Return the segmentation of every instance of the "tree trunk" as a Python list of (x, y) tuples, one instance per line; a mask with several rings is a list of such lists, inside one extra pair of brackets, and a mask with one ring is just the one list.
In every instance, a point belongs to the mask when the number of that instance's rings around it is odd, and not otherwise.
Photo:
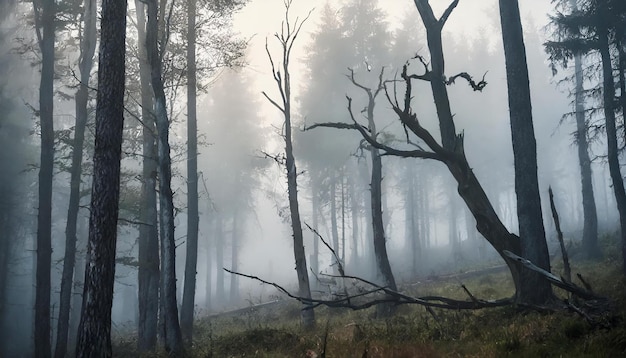
[(50, 330), (51, 252), (51, 229), (52, 191), (54, 158), (53, 91), (55, 52), (54, 46), (55, 40), (55, 18), (56, 8), (54, 0), (41, 0), (34, 3), (42, 9), (36, 12), (37, 24), (37, 32), (42, 26), (42, 34), (39, 42), (41, 53), (41, 76), (39, 94), (39, 111), (41, 134), (41, 152), (40, 156), (38, 217), (36, 255), (36, 286), (35, 309), (35, 328), (34, 335), (35, 357), (48, 357), (51, 353)]
[(155, 99), (155, 108), (157, 132), (158, 132), (157, 147), (158, 160), (157, 169), (159, 180), (159, 211), (161, 262), (161, 284), (160, 297), (162, 304), (164, 323), (164, 339), (166, 351), (173, 355), (180, 355), (183, 350), (176, 297), (176, 283), (173, 193), (171, 187), (171, 167), (170, 148), (168, 140), (169, 136), (169, 123), (161, 72), (162, 66), (157, 40), (158, 30), (158, 9), (157, 0), (149, 0), (148, 5), (147, 46), (147, 53), (151, 70), (151, 81)]
[(79, 208), (83, 153), (85, 130), (88, 117), (87, 109), (89, 98), (88, 90), (90, 74), (92, 68), (97, 38), (96, 19), (97, 6), (95, 0), (84, 0), (84, 34), (81, 40), (81, 54), (79, 67), (80, 71), (80, 85), (75, 97), (76, 117), (72, 155), (72, 160), (70, 186), (70, 194), (66, 227), (66, 235), (64, 261), (61, 283), (59, 313), (55, 351), (55, 357), (59, 358), (66, 357), (67, 347), (71, 298), (76, 255), (77, 231), (77, 223)]
[(426, 29), (432, 68), (428, 80), (430, 82), (434, 100), (436, 104), (443, 145), (440, 147), (432, 140), (432, 136), (413, 117), (402, 114), (399, 118), (410, 130), (421, 138), (427, 138), (439, 153), (445, 155), (442, 159), (457, 183), (457, 190), (477, 222), (477, 229), (490, 243), (497, 251), (507, 264), (511, 273), (516, 289), (516, 299), (519, 299), (520, 281), (520, 272), (522, 268), (514, 261), (505, 255), (503, 251), (520, 252), (520, 240), (516, 235), (509, 233), (497, 215), (482, 187), (469, 165), (465, 155), (462, 135), (457, 135), (454, 129), (454, 121), (450, 110), (447, 89), (444, 82), (444, 63), (441, 33), (444, 22), (434, 16), (432, 9), (426, 0), (414, 0)]
[(346, 234), (345, 219), (345, 191), (346, 193), (345, 186), (345, 180), (344, 175), (342, 170), (341, 175), (341, 222), (342, 226), (341, 241), (341, 257), (342, 265), (346, 266), (345, 265), (346, 259), (345, 261), (346, 251), (346, 242), (345, 238)]
[(81, 320), (79, 326), (76, 357), (108, 357), (112, 356), (111, 345), (111, 311), (115, 271), (115, 262), (119, 200), (121, 148), (123, 131), (124, 111), (126, 14), (126, 1), (102, 0), (101, 38), (99, 54), (95, 144), (93, 161), (94, 165), (94, 173), (92, 186), (87, 265), (85, 272), (85, 280)]
[(215, 300), (217, 308), (222, 308), (225, 303), (225, 293), (224, 264), (224, 220), (221, 214), (215, 214), (218, 216), (215, 221), (216, 226), (215, 237), (216, 268), (216, 279)]
[(138, 333), (138, 351), (143, 352), (155, 350), (157, 342), (159, 302), (160, 273), (159, 264), (159, 244), (157, 210), (157, 203), (156, 180), (157, 175), (156, 148), (155, 138), (156, 134), (153, 94), (151, 86), (151, 71), (148, 61), (146, 43), (146, 27), (145, 4), (139, 0), (135, 0), (137, 22), (141, 93), (141, 109), (143, 123), (142, 134), (142, 177), (140, 219), (141, 223), (139, 230), (138, 306), (139, 310)]
[(353, 176), (349, 176), (349, 184), (350, 204), (351, 210), (352, 232), (352, 244), (351, 253), (350, 257), (354, 267), (356, 267), (356, 263), (359, 259), (359, 248), (358, 250), (359, 242), (359, 208), (356, 181)]
[[(240, 217), (239, 210), (235, 209), (233, 216), (232, 229), (231, 252), (231, 271), (238, 272), (238, 263), (239, 241), (239, 236)], [(239, 297), (239, 275), (230, 274), (230, 303), (234, 304), (238, 303)]]
[[(318, 224), (319, 198), (319, 190), (316, 183), (312, 183), (312, 197), (311, 201), (312, 209), (312, 225), (313, 229), (319, 231)], [(313, 232), (313, 252), (311, 255), (311, 269), (315, 275), (319, 274), (319, 238)], [(312, 286), (317, 287), (317, 282), (313, 282)]]
[[(502, 31), (506, 65), (508, 94), (510, 114), (511, 129), (514, 157), (515, 179), (515, 189), (517, 196), (517, 211), (521, 244), (521, 256), (529, 260), (542, 269), (550, 271), (550, 262), (543, 223), (541, 203), (538, 185), (536, 144), (533, 125), (529, 82), (522, 28), (519, 11), (518, 0), (499, 0)], [(523, 270), (521, 277), (521, 288), (520, 297), (523, 302), (531, 304), (543, 304), (552, 298), (552, 291), (551, 284), (537, 273), (529, 270)]]
[[(585, 113), (583, 93), (583, 74), (581, 57), (578, 53), (574, 58), (575, 68), (575, 103), (577, 132), (576, 133), (578, 156), (581, 174), (582, 199), (583, 209), (583, 233), (582, 240), (584, 253), (588, 258), (593, 259), (600, 257), (601, 253), (597, 243), (598, 237), (598, 228), (596, 204), (593, 191), (591, 161), (589, 155), (588, 149), (587, 128), (585, 117)], [(577, 10), (576, 0), (570, 0), (573, 9)]]
[(330, 182), (329, 196), (330, 202), (331, 231), (332, 235), (332, 246), (335, 253), (332, 258), (332, 266), (334, 275), (338, 275), (338, 264), (337, 259), (340, 253), (339, 250), (339, 240), (337, 218), (336, 195), (336, 177), (333, 175), (337, 174), (333, 172)]
[[(607, 150), (609, 169), (620, 220), (623, 263), (622, 270), (624, 275), (626, 275), (626, 193), (620, 168), (616, 126), (615, 109), (613, 103), (615, 95), (615, 87), (613, 77), (613, 72), (609, 48), (609, 30), (604, 26), (602, 21), (599, 21), (600, 26), (598, 30), (599, 48), (602, 59), (604, 112), (607, 140)], [(599, 16), (602, 17), (607, 14), (608, 6), (605, 0), (599, 2)]]
[[(298, 297), (311, 299), (311, 294), (303, 238), (303, 234), (298, 202), (297, 185), (297, 172), (295, 158), (293, 153), (291, 111), (291, 81), (289, 69), (289, 65), (291, 50), (303, 23), (308, 17), (299, 23), (297, 19), (293, 28), (289, 24), (289, 14), (290, 2), (285, 2), (285, 21), (287, 30), (277, 37), (281, 45), (282, 71), (276, 69), (271, 54), (267, 48), (272, 68), (272, 75), (281, 94), (282, 106), (263, 93), (268, 100), (283, 113), (284, 119), (285, 161), (287, 179), (290, 214), (293, 237), (294, 256), (299, 289)], [(301, 314), (301, 322), (305, 328), (310, 329), (314, 327), (315, 323), (314, 311), (310, 304), (304, 304)]]
[(187, 163), (187, 184), (188, 200), (186, 262), (185, 267), (183, 300), (181, 310), (181, 327), (184, 338), (191, 343), (192, 335), (196, 282), (198, 250), (198, 228), (199, 224), (198, 201), (197, 144), (197, 126), (196, 103), (197, 90), (196, 81), (196, 0), (187, 0), (187, 77), (188, 81), (187, 88), (187, 108), (188, 112), (187, 131), (188, 156)]
[[(212, 289), (212, 256), (211, 243), (209, 238), (207, 238), (207, 242), (206, 246), (207, 250), (206, 255), (206, 277), (205, 294), (206, 298), (205, 305), (206, 310), (210, 312), (212, 307), (211, 303)], [(215, 222), (214, 218), (212, 221)]]
[(415, 207), (417, 204), (415, 190), (415, 174), (412, 165), (406, 168), (404, 183), (405, 182), (406, 185), (404, 209), (405, 215), (405, 240), (406, 244), (410, 249), (409, 256), (411, 260), (411, 272), (413, 276), (417, 276), (418, 272), (418, 264), (420, 252), (419, 238), (417, 230), (416, 220), (417, 220)]

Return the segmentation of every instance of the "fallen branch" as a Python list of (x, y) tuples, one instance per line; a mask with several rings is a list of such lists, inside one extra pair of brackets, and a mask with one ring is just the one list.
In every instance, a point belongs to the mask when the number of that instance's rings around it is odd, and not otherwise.
[(599, 296), (572, 283), (565, 281), (553, 274), (543, 269), (538, 267), (528, 260), (517, 255), (505, 249), (502, 253), (508, 257), (519, 263), (526, 268), (541, 274), (546, 279), (556, 286), (584, 299), (590, 300), (599, 299), (606, 299), (603, 297)]
[[(338, 277), (346, 279), (352, 279), (366, 284), (372, 287), (372, 289), (364, 292), (333, 300), (329, 300), (301, 297), (293, 294), (283, 287), (275, 283), (264, 280), (256, 276), (236, 272), (223, 268), (226, 272), (259, 281), (259, 282), (273, 286), (289, 297), (309, 306), (303, 309), (309, 309), (324, 306), (336, 308), (349, 308), (353, 310), (360, 310), (369, 308), (383, 303), (404, 304), (415, 304), (427, 307), (461, 310), (489, 308), (512, 305), (515, 301), (511, 298), (487, 301), (476, 299), (473, 301), (458, 300), (439, 296), (434, 296), (412, 297), (379, 285), (359, 277), (347, 275), (343, 276), (331, 275), (326, 275), (330, 277)], [(385, 293), (379, 298), (374, 299), (361, 303), (354, 303), (355, 299), (377, 293)]]

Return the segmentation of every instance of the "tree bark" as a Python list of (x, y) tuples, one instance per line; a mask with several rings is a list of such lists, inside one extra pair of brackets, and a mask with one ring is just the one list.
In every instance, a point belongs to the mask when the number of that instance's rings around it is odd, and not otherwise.
[[(536, 143), (533, 126), (531, 102), (528, 73), (521, 21), (519, 11), (518, 0), (499, 0), (502, 32), (506, 65), (509, 107), (514, 159), (515, 181), (515, 189), (517, 197), (517, 211), (521, 244), (521, 256), (529, 260), (542, 269), (550, 271), (549, 255), (544, 230), (540, 195), (538, 185)], [(521, 289), (520, 296), (523, 302), (531, 304), (543, 304), (552, 298), (552, 291), (550, 283), (535, 272), (523, 269), (521, 277)]]
[(196, 0), (187, 0), (187, 78), (188, 82), (187, 87), (187, 131), (188, 156), (187, 163), (187, 188), (188, 202), (187, 225), (187, 237), (183, 300), (181, 310), (181, 326), (183, 337), (190, 343), (192, 339), (192, 335), (196, 282), (198, 250), (198, 228), (199, 224), (198, 201), (197, 144), (197, 125), (196, 102), (197, 90), (196, 81)]
[(94, 174), (92, 187), (88, 245), (87, 252), (88, 257), (86, 270), (81, 320), (79, 326), (78, 339), (76, 353), (76, 357), (108, 357), (112, 356), (111, 345), (111, 311), (115, 270), (115, 261), (119, 199), (121, 149), (124, 117), (126, 11), (126, 1), (104, 0), (102, 5), (101, 36), (99, 55), (95, 145), (94, 152)]
[(183, 350), (182, 339), (178, 316), (178, 310), (176, 294), (175, 241), (174, 232), (174, 216), (173, 195), (171, 187), (171, 164), (169, 140), (169, 123), (162, 77), (161, 57), (157, 42), (158, 28), (158, 7), (157, 0), (149, 0), (148, 5), (147, 46), (147, 53), (151, 70), (151, 80), (155, 101), (156, 128), (158, 133), (157, 142), (157, 171), (159, 179), (159, 215), (161, 263), (161, 278), (160, 297), (162, 304), (164, 323), (164, 337), (165, 349), (172, 355), (181, 355)]
[(88, 118), (87, 108), (89, 99), (88, 88), (97, 39), (96, 19), (97, 5), (95, 0), (84, 0), (84, 34), (81, 39), (81, 53), (79, 66), (80, 72), (80, 85), (75, 97), (76, 117), (72, 155), (70, 186), (70, 194), (66, 226), (66, 237), (63, 269), (61, 281), (61, 287), (55, 353), (56, 358), (66, 357), (67, 349), (69, 322), (72, 288), (75, 267), (77, 236), (77, 223), (79, 208), (85, 129)]
[[(609, 30), (604, 22), (600, 19), (598, 30), (599, 48), (602, 61), (603, 85), (603, 95), (605, 123), (607, 139), (607, 151), (609, 170), (619, 215), (621, 231), (620, 235), (622, 246), (623, 263), (622, 270), (624, 275), (626, 275), (626, 193), (620, 168), (617, 135), (615, 111), (614, 104), (615, 90), (615, 86), (613, 78), (613, 71), (609, 46)], [(598, 5), (599, 15), (601, 19), (606, 17), (608, 10), (608, 5), (606, 0), (601, 0)]]
[(138, 298), (139, 317), (138, 324), (138, 351), (143, 352), (155, 350), (157, 342), (159, 302), (160, 268), (159, 257), (159, 237), (158, 229), (156, 179), (157, 175), (156, 148), (155, 138), (156, 134), (155, 118), (153, 110), (154, 104), (153, 99), (154, 95), (151, 86), (151, 72), (147, 57), (145, 4), (139, 0), (135, 0), (137, 23), (141, 94), (141, 114), (143, 123), (142, 132), (142, 179), (140, 217), (139, 237)]
[(41, 146), (38, 195), (39, 196), (37, 226), (36, 265), (35, 325), (34, 335), (35, 357), (47, 357), (51, 355), (50, 329), (51, 261), (51, 229), (52, 191), (54, 156), (54, 129), (53, 110), (54, 94), (53, 90), (55, 54), (55, 28), (56, 6), (54, 0), (35, 0), (34, 5), (37, 10), (35, 16), (41, 54), (41, 75), (39, 93), (39, 113), (41, 133)]

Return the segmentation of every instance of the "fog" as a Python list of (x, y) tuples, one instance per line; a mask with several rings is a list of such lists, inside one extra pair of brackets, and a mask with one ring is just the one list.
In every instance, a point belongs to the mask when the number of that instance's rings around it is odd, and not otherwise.
[[(232, 35), (247, 42), (242, 66), (215, 69), (199, 80), (203, 89), (198, 99), (199, 240), (195, 316), (200, 317), (285, 297), (274, 288), (242, 277), (232, 278), (222, 267), (253, 275), (297, 291), (285, 169), (277, 159), (284, 150), (282, 115), (261, 93), (280, 99), (265, 50), (266, 41), (275, 60), (281, 57), (273, 34), (280, 29), (284, 14), (282, 0), (252, 0), (232, 18)], [(320, 128), (305, 131), (304, 127), (321, 122), (350, 122), (345, 95), (351, 96), (356, 120), (366, 123), (361, 111), (367, 103), (363, 92), (350, 83), (347, 66), (353, 68), (356, 80), (372, 89), (383, 66), (385, 80), (397, 79), (404, 63), (416, 54), (427, 56), (424, 31), (412, 0), (378, 1), (380, 25), (387, 33), (353, 33), (352, 39), (374, 37), (368, 53), (360, 54), (329, 36), (319, 36), (329, 27), (324, 21), (325, 1), (295, 1), (290, 16), (301, 20), (313, 10), (293, 48), (291, 69), (295, 158), (298, 170), (298, 191), (308, 265), (312, 264), (313, 246), (319, 246), (317, 271), (309, 274), (314, 293), (327, 290), (316, 282), (319, 273), (333, 274), (333, 255), (305, 225), (314, 226), (327, 243), (335, 239), (348, 274), (379, 281), (371, 240), (371, 212), (368, 203), (371, 164), (356, 131)], [(39, 133), (38, 116), (39, 58), (28, 5), (0, 3), (0, 156), (0, 265), (0, 351), (1, 357), (32, 354)], [(475, 221), (456, 192), (456, 184), (444, 165), (430, 160), (383, 156), (383, 214), (388, 255), (395, 278), (401, 285), (438, 275), (504, 263), (475, 228)], [(462, 80), (448, 87), (457, 130), (464, 133), (466, 156), (502, 221), (511, 232), (518, 233), (504, 55), (496, 0), (462, 0), (443, 32), (447, 74), (466, 72), (489, 83), (482, 91), (474, 91)], [(574, 137), (575, 119), (562, 116), (572, 111), (571, 85), (558, 82), (570, 73), (566, 69), (553, 76), (544, 48), (550, 2), (522, 1), (521, 6), (530, 80), (544, 223), (552, 256), (558, 249), (546, 191), (552, 186), (565, 235), (575, 253), (582, 236), (583, 220), (580, 173)], [(115, 289), (112, 318), (114, 335), (125, 336), (136, 332), (138, 315), (137, 292), (139, 190), (141, 186), (140, 123), (129, 113), (126, 121)], [(65, 245), (65, 227), (69, 195), (70, 140), (74, 126), (74, 100), (78, 52), (70, 30), (59, 36), (55, 107), (56, 152), (52, 217), (51, 317), (54, 336)], [(170, 138), (172, 144), (178, 303), (182, 302), (187, 227), (186, 104), (183, 88), (171, 103), (172, 124)], [(601, 234), (617, 230), (618, 216), (605, 160), (606, 144), (601, 135), (591, 145), (594, 190)], [(92, 145), (87, 143), (78, 226), (77, 282), (84, 271), (88, 224)], [(376, 125), (384, 141), (406, 149), (405, 132), (382, 92), (376, 99)], [(415, 84), (412, 103), (424, 127), (439, 138), (436, 111), (428, 84)], [(416, 205), (420, 238), (409, 237), (407, 209)], [(74, 289), (71, 324), (76, 326), (82, 288), (80, 282)], [(353, 1), (332, 2), (332, 12), (340, 18), (342, 6)], [(440, 13), (450, 1), (432, 1), (435, 11)], [(134, 49), (137, 31), (130, 29), (127, 46)], [(137, 73), (129, 70), (128, 87), (137, 86)], [(88, 124), (87, 141), (93, 141), (93, 113)], [(214, 49), (198, 48), (199, 56), (212, 57)], [(333, 229), (331, 203), (333, 194), (337, 224)], [(420, 63), (413, 59), (409, 68), (419, 73)], [(415, 191), (415, 202), (407, 202), (411, 185)], [(136, 111), (131, 94), (128, 100), (129, 112)], [(413, 252), (412, 240), (420, 241), (418, 252)]]

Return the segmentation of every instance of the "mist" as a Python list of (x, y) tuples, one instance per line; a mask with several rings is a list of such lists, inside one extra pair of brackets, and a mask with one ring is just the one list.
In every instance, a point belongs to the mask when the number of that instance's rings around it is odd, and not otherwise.
[[(358, 131), (311, 126), (326, 122), (352, 124), (347, 101), (357, 122), (367, 127), (367, 92), (384, 83), (375, 100), (376, 140), (407, 151), (424, 145), (398, 121), (392, 101), (402, 101), (406, 88), (400, 76), (406, 62), (411, 73), (419, 73), (430, 62), (424, 27), (412, 1), (295, 1), (289, 15), (305, 22), (293, 46), (290, 65), (293, 153), (297, 169), (297, 190), (311, 295), (321, 298), (338, 290), (326, 284), (327, 275), (338, 275), (338, 259), (346, 273), (386, 286), (379, 268), (373, 242), (370, 149)], [(225, 272), (224, 268), (275, 283), (296, 294), (300, 287), (294, 267), (294, 243), (285, 162), (285, 127), (283, 113), (267, 99), (280, 100), (268, 53), (279, 67), (283, 60), (274, 33), (280, 31), (285, 12), (282, 1), (252, 0), (225, 13), (210, 9), (198, 39), (197, 140), (198, 240), (194, 311), (195, 319), (217, 316), (229, 311), (288, 298), (273, 286)], [(41, 129), (38, 100), (41, 60), (32, 18), (32, 4), (0, 1), (0, 165), (0, 357), (33, 356), (39, 153)], [(388, 261), (398, 286), (475, 269), (506, 265), (476, 228), (477, 222), (457, 191), (457, 183), (445, 165), (435, 160), (382, 155), (382, 216)], [(519, 234), (505, 58), (496, 1), (461, 1), (443, 34), (446, 75), (465, 72), (487, 84), (476, 92), (461, 78), (447, 87), (457, 133), (462, 133), (467, 161), (508, 232)], [(550, 4), (520, 3), (530, 84), (543, 222), (550, 256), (560, 255), (547, 189), (552, 187), (571, 257), (582, 257), (583, 216), (581, 178), (577, 149), (573, 85), (564, 79), (574, 73), (570, 67), (554, 73), (543, 45), (550, 37), (547, 13), (555, 11)], [(143, 174), (142, 132), (145, 125), (142, 115), (138, 29), (130, 19), (127, 32), (125, 118), (114, 291), (111, 319), (114, 341), (136, 337), (140, 314), (139, 293), (140, 239)], [(81, 24), (57, 29), (54, 111), (55, 141), (52, 218), (51, 312), (51, 337), (56, 337), (70, 187), (70, 173), (76, 113), (74, 95), (78, 87)], [(184, 62), (183, 9), (172, 19), (181, 23), (173, 28), (164, 68), (170, 130), (175, 236), (177, 303), (182, 306), (188, 226), (188, 154), (186, 66)], [(77, 246), (69, 326), (69, 348), (76, 344), (86, 260), (94, 148), (97, 69), (95, 65), (91, 75), (77, 226)], [(606, 157), (606, 135), (593, 135), (589, 148), (599, 235), (619, 232), (619, 216)], [(428, 82), (415, 82), (410, 103), (423, 126), (440, 142), (438, 113)], [(585, 83), (587, 89), (601, 84), (601, 76), (590, 76)], [(440, 15), (449, 1), (432, 1), (435, 12)], [(589, 108), (602, 106), (600, 98), (587, 98)], [(128, 18), (136, 19), (135, 3), (129, 3)], [(321, 241), (336, 249), (335, 256)], [(594, 112), (590, 122), (603, 116)]]

